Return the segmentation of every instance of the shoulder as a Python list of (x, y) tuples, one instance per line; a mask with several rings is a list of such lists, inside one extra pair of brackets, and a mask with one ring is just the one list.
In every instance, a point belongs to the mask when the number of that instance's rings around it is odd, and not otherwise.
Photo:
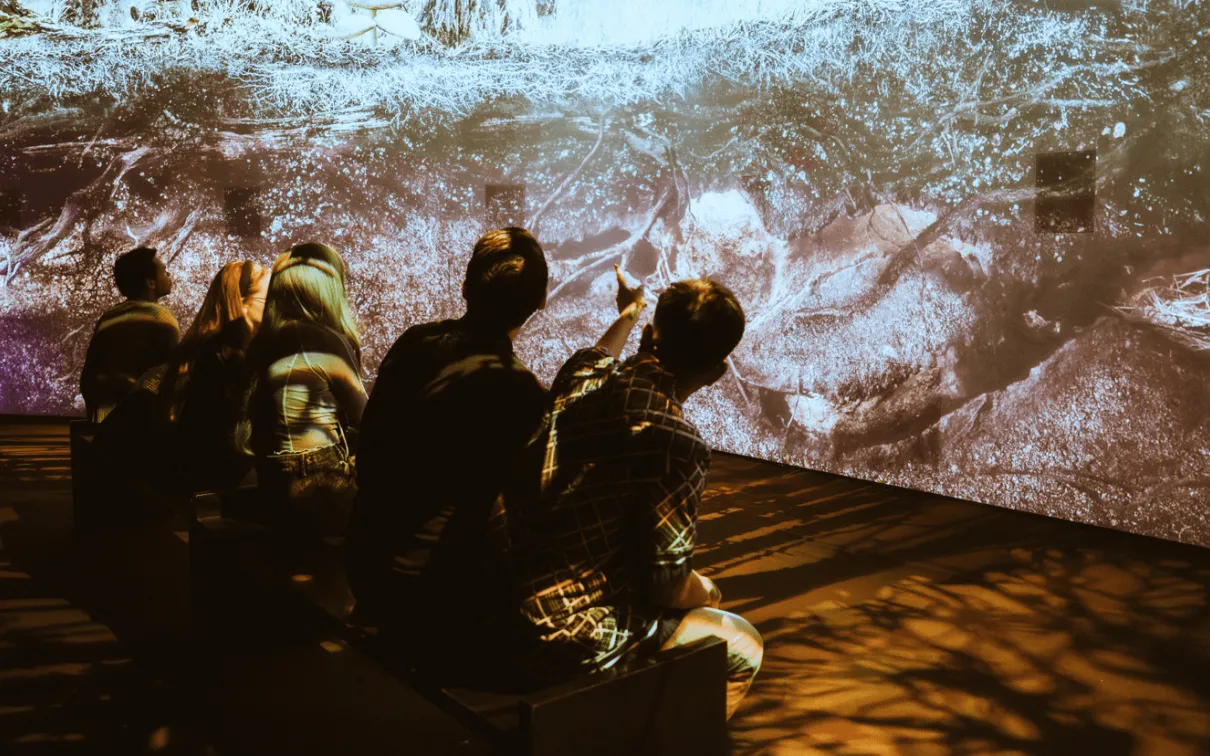
[(141, 301), (123, 303), (128, 306), (125, 312), (130, 315), (134, 315), (139, 319), (179, 330), (179, 326), (174, 314), (169, 308), (156, 302)]
[(381, 362), (380, 373), (388, 371), (396, 364), (413, 361), (440, 352), (449, 340), (453, 330), (451, 325), (454, 321), (438, 321), (413, 326), (404, 331), (391, 346)]
[(537, 378), (515, 356), (488, 353), (466, 355), (451, 361), (443, 366), (425, 388), (426, 393), (432, 395), (454, 388), (464, 391), (489, 392), (495, 396), (508, 395), (527, 396), (547, 393)]
[(658, 361), (648, 355), (638, 354), (618, 366), (618, 390), (625, 393), (625, 403), (628, 409), (640, 412), (648, 412), (674, 419), (687, 425), (683, 419), (683, 411), (680, 403), (675, 396), (675, 378), (661, 367)]
[(346, 357), (329, 351), (321, 351), (315, 352), (307, 351), (301, 353), (301, 357), (311, 367), (318, 372), (325, 374), (328, 378), (335, 378), (348, 379), (357, 378), (357, 372), (355, 368)]
[(106, 327), (120, 322), (129, 317), (135, 310), (136, 303), (128, 301), (124, 301), (103, 311), (97, 320), (95, 329), (99, 330)]
[(150, 311), (156, 321), (179, 329), (179, 324), (172, 311), (167, 307), (156, 302), (148, 303)]
[(284, 350), (268, 355), (265, 359), (268, 375), (280, 377), (295, 376), (305, 373), (309, 373), (328, 378), (356, 376), (356, 370), (345, 357), (330, 350), (300, 346), (299, 348)]
[(682, 405), (675, 395), (674, 378), (654, 360), (637, 357), (628, 361), (619, 370), (619, 389), (625, 392), (624, 409), (635, 434), (644, 437), (653, 445), (672, 450), (675, 457), (695, 462), (709, 461), (709, 447), (695, 426), (685, 418)]
[(589, 348), (581, 349), (574, 353), (564, 365), (564, 369), (570, 368), (577, 369), (599, 369), (603, 368), (610, 369), (621, 364), (606, 348), (599, 346), (594, 346)]
[(595, 346), (574, 353), (560, 369), (552, 385), (552, 392), (561, 395), (571, 393), (582, 393), (590, 384), (599, 383), (617, 371), (621, 364), (606, 348)]

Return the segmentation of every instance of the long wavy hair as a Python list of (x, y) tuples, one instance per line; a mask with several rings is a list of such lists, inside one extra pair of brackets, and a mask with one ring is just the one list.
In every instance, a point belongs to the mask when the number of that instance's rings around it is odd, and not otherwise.
[(217, 332), (234, 320), (245, 318), (253, 328), (259, 325), (260, 316), (256, 314), (254, 304), (257, 299), (264, 301), (270, 273), (269, 269), (257, 263), (249, 261), (236, 261), (224, 265), (213, 279), (197, 315), (187, 332), (182, 336), (182, 342), (199, 341), (209, 335)]
[(225, 264), (212, 280), (201, 306), (190, 327), (182, 337), (174, 358), (169, 365), (160, 393), (163, 410), (170, 422), (176, 418), (192, 366), (201, 344), (210, 336), (219, 332), (235, 321), (243, 319), (253, 332), (259, 326), (270, 270), (261, 265), (250, 261), (236, 261)]
[(267, 295), (261, 332), (262, 339), (271, 340), (276, 333), (291, 323), (304, 322), (324, 327), (346, 338), (354, 349), (360, 349), (360, 339), (356, 323), (346, 296), (344, 282), (344, 264), (337, 252), (326, 245), (315, 242), (307, 242), (296, 246), (278, 258), (274, 265)]
[(338, 253), (329, 246), (314, 241), (297, 245), (278, 257), (274, 264), (266, 298), (262, 324), (250, 352), (250, 360), (255, 363), (244, 396), (244, 412), (236, 436), (237, 446), (245, 453), (254, 454), (260, 432), (256, 426), (266, 419), (263, 399), (259, 391), (266, 355), (272, 352), (280, 334), (292, 325), (305, 324), (324, 328), (343, 338), (349, 347), (353, 370), (360, 373), (360, 339), (358, 329), (345, 292), (345, 266)]

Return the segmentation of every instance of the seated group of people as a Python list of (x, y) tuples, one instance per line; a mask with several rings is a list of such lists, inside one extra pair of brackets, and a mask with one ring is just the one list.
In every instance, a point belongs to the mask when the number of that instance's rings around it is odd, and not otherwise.
[(727, 714), (733, 715), (760, 665), (764, 645), (751, 623), (721, 609), (718, 587), (692, 568), (698, 508), (710, 460), (709, 448), (681, 411), (684, 400), (725, 375), (727, 358), (742, 338), (746, 319), (741, 305), (725, 286), (706, 280), (677, 281), (661, 294), (635, 354), (623, 361), (622, 350), (647, 305), (642, 292), (617, 271), (617, 317), (595, 344), (574, 353), (547, 390), (514, 354), (513, 339), (546, 301), (549, 268), (537, 239), (521, 228), (489, 231), (474, 246), (463, 283), (464, 317), (413, 326), (396, 341), (383, 361), (370, 395), (363, 386), (358, 332), (345, 293), (345, 269), (339, 254), (321, 243), (300, 244), (278, 258), (270, 271), (250, 262), (230, 263), (217, 275), (193, 324), (180, 339), (176, 321), (157, 301), (172, 284), (154, 250), (138, 248), (118, 258), (114, 277), (128, 301), (103, 314), (97, 325), (80, 384), (91, 419), (173, 454), (155, 469), (170, 471), (187, 490), (230, 489), (255, 473), (265, 520), (284, 532), (343, 537), (347, 572), (356, 601), (355, 622), (376, 626), (389, 647), (449, 682), (520, 689), (550, 684), (576, 674), (632, 664), (662, 650), (716, 635), (728, 644)]

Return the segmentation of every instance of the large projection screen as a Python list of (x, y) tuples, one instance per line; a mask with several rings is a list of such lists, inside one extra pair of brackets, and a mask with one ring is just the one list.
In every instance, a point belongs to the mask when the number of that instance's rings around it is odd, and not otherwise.
[(352, 5), (338, 0), (0, 0), (0, 413), (81, 413), (77, 376), (94, 319), (117, 300), (110, 273), (115, 254), (138, 243), (158, 247), (178, 285), (166, 302), (187, 326), (211, 275), (227, 260), (266, 261), (298, 240), (328, 241), (347, 257), (370, 379), (390, 343), (410, 324), (460, 313), (459, 284), (470, 245), (489, 225), (520, 224), (535, 229), (553, 263), (549, 306), (525, 329), (517, 350), (545, 381), (574, 349), (590, 344), (612, 317), (613, 262), (656, 293), (671, 280), (706, 275), (732, 286), (746, 306), (750, 325), (727, 378), (689, 402), (690, 416), (717, 449), (1182, 541), (1210, 545), (1210, 431), (1207, 427), (1210, 321), (1210, 9), (1201, 0), (660, 0), (410, 0)]

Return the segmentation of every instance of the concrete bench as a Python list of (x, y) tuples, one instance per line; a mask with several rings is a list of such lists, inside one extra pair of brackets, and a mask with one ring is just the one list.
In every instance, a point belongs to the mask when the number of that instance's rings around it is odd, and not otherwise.
[(691, 754), (697, 756), (728, 753), (725, 717), (726, 644), (720, 639), (708, 639), (660, 654), (628, 668), (589, 675), (534, 693), (510, 695), (446, 686), (417, 672), (378, 644), (373, 631), (350, 623), (353, 600), (345, 578), (338, 540), (318, 541), (291, 548), (288, 564), (281, 564), (276, 537), (246, 515), (255, 508), (255, 493), (245, 490), (224, 494), (195, 495), (190, 533), (191, 567), (195, 606), (194, 612), (205, 638), (222, 639), (226, 622), (245, 644), (259, 634), (264, 642), (272, 642), (271, 618), (321, 625), (350, 646), (368, 655), (402, 682), (492, 744), (495, 752), (549, 756), (557, 754)]

